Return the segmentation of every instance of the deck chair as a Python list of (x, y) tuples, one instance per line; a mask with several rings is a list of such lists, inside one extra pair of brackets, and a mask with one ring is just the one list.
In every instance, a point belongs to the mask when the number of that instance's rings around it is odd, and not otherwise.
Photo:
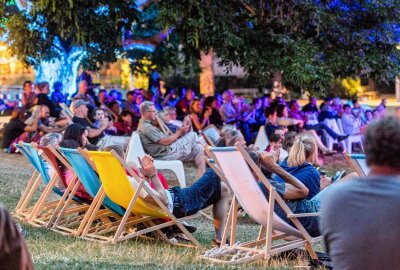
[(267, 135), (266, 132), (265, 127), (263, 124), (260, 128), (255, 141), (255, 146), (259, 149), (263, 151), (267, 148), (269, 144), (269, 140)]
[[(230, 230), (230, 244), (219, 248), (215, 248), (206, 252), (201, 258), (210, 260), (214, 262), (235, 264), (247, 262), (259, 259), (269, 260), (274, 255), (297, 248), (304, 247), (313, 259), (317, 259), (317, 255), (310, 244), (321, 241), (322, 237), (311, 237), (299, 221), (297, 217), (306, 217), (318, 215), (318, 213), (294, 214), (281, 197), (265, 177), (241, 145), (237, 144), (236, 147), (223, 147), (208, 148), (216, 164), (209, 163), (212, 168), (216, 168), (224, 174), (225, 178), (234, 194), (227, 221), (221, 243), (225, 243)], [(239, 205), (243, 208), (246, 213), (255, 221), (261, 225), (257, 239), (243, 243), (236, 243), (237, 219), (237, 212)], [(276, 202), (286, 212), (287, 216), (296, 227), (291, 226), (274, 213), (274, 206)], [(269, 199), (267, 200), (260, 188), (254, 174), (259, 178), (269, 191)], [(287, 242), (273, 245), (273, 241), (286, 238)]]
[(156, 117), (157, 121), (159, 124), (161, 131), (168, 136), (173, 135), (173, 133), (170, 129), (165, 123), (163, 119), (158, 115)]
[[(51, 176), (50, 181), (46, 182), (46, 186), (35, 205), (33, 210), (27, 219), (27, 222), (35, 226), (44, 226), (48, 228), (50, 227), (51, 221), (57, 215), (59, 210), (64, 203), (66, 198), (74, 185), (67, 185), (57, 161), (48, 148), (39, 146), (35, 143), (34, 143), (24, 145), (33, 152), (35, 149), (42, 159), (47, 162), (47, 166), (51, 166), (55, 173)], [(75, 206), (72, 213), (76, 214), (85, 211), (88, 207), (83, 205), (83, 200), (73, 197)], [(48, 202), (54, 192), (62, 198), (55, 200)], [(57, 181), (61, 181), (61, 190), (56, 184)], [(76, 175), (73, 175), (72, 183), (76, 181)], [(48, 204), (55, 207), (44, 207)], [(71, 209), (67, 212), (71, 213)]]
[(202, 131), (199, 131), (199, 134), (203, 137), (205, 142), (210, 146), (214, 146), (213, 147), (216, 145), (214, 143), (209, 136)]
[(370, 170), (366, 162), (365, 154), (354, 154), (344, 153), (344, 155), (347, 160), (350, 164), (354, 170), (360, 177), (362, 176), (366, 176), (368, 175)]
[[(35, 148), (40, 149), (42, 153), (41, 155), (53, 169), (57, 177), (61, 181), (65, 188), (62, 196), (54, 210), (52, 215), (45, 225), (46, 228), (52, 228), (52, 230), (65, 234), (73, 234), (77, 231), (72, 228), (76, 228), (80, 224), (88, 210), (92, 200), (86, 197), (79, 197), (76, 193), (79, 187), (80, 182), (72, 167), (66, 159), (54, 148), (50, 146), (44, 147), (34, 145)], [(68, 184), (61, 170), (60, 165), (64, 166), (68, 170), (73, 173), (70, 183)], [(36, 215), (40, 215), (37, 212)]]
[[(159, 236), (164, 240), (172, 244), (181, 245), (183, 244), (172, 242), (161, 232), (161, 229), (173, 225), (178, 226), (183, 233), (191, 242), (193, 247), (200, 247), (199, 243), (187, 230), (182, 224), (181, 221), (195, 217), (191, 216), (177, 219), (159, 199), (153, 195), (153, 192), (146, 182), (138, 176), (132, 170), (115, 151), (108, 152), (88, 151), (87, 153), (94, 162), (105, 192), (111, 200), (125, 209), (126, 211), (118, 228), (115, 234), (111, 239), (111, 243), (114, 243), (132, 238), (152, 232)], [(153, 198), (157, 205), (151, 204), (142, 199), (139, 195), (144, 191)], [(126, 229), (138, 223), (148, 225), (143, 230), (138, 227), (130, 232)], [(171, 220), (157, 225), (154, 223), (154, 219), (167, 218)], [(126, 173), (127, 171), (132, 177), (131, 181), (136, 181), (137, 185), (136, 190), (131, 184)], [(128, 223), (128, 219), (133, 216), (135, 219)], [(185, 247), (190, 245), (184, 244)], [(108, 169), (113, 167), (113, 170)]]
[[(43, 181), (46, 185), (45, 192), (48, 184), (49, 183), (54, 180), (55, 176), (54, 175), (51, 179), (48, 173), (43, 160), (39, 155), (38, 151), (29, 144), (21, 141), (20, 143), (16, 144), (16, 148), (27, 158), (30, 163), (35, 169), (34, 173), (28, 182), (14, 211), (14, 216), (19, 219), (24, 221), (29, 220), (33, 213), (39, 210), (53, 209), (56, 205), (58, 201), (54, 201), (50, 203), (42, 204), (40, 198), (34, 202), (34, 198), (35, 194), (38, 194), (39, 188), (40, 183)], [(56, 190), (57, 193), (62, 191)]]
[[(159, 170), (169, 170), (173, 171), (176, 175), (178, 179), (179, 183), (181, 187), (186, 187), (186, 182), (183, 164), (181, 160), (154, 160), (155, 167)], [(144, 157), (145, 153), (139, 134), (137, 132), (133, 132), (130, 139), (126, 156), (126, 162), (134, 161), (139, 168), (138, 157)]]
[[(58, 150), (68, 161), (77, 175), (78, 177), (78, 182), (82, 184), (90, 196), (94, 198), (90, 206), (81, 222), (77, 228), (72, 229), (69, 225), (67, 229), (69, 230), (76, 236), (86, 239), (102, 242), (109, 242), (111, 238), (102, 235), (115, 231), (125, 211), (119, 206), (113, 202), (105, 195), (103, 187), (97, 174), (93, 169), (91, 164), (81, 155), (86, 153), (80, 149), (59, 148)], [(61, 220), (57, 219), (52, 227), (59, 230), (65, 230), (65, 227), (60, 224)], [(62, 217), (65, 210), (63, 207), (59, 216)], [(65, 208), (68, 204), (68, 201), (65, 205)]]

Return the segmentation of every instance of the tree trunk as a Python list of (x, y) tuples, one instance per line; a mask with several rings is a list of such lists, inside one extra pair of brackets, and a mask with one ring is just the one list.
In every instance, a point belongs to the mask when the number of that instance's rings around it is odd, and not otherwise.
[(208, 54), (201, 52), (200, 69), (201, 67), (200, 80), (200, 93), (205, 95), (208, 96), (213, 96), (215, 92), (214, 78), (213, 59), (213, 53), (211, 49)]
[(77, 80), (78, 70), (85, 53), (81, 48), (72, 48), (68, 54), (64, 49), (58, 46), (60, 54), (59, 59), (53, 59), (49, 61), (42, 61), (39, 66), (35, 70), (35, 78), (37, 82), (46, 81), (49, 83), (51, 91), (54, 82), (59, 81), (63, 84), (63, 91), (71, 96), (77, 89)]

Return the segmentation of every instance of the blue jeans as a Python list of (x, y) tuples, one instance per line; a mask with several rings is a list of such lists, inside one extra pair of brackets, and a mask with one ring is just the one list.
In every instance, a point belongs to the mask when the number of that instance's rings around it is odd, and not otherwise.
[(219, 178), (211, 168), (208, 168), (200, 179), (191, 186), (187, 188), (174, 187), (170, 189), (171, 194), (173, 198), (174, 207), (173, 214), (178, 218), (186, 216), (195, 214), (201, 210), (205, 208), (218, 202), (221, 197), (221, 182)]
[(337, 139), (338, 135), (337, 133), (336, 133), (324, 123), (322, 122), (315, 125), (305, 125), (305, 129), (308, 130), (312, 129), (316, 131), (317, 133), (323, 130), (325, 130), (333, 139)]

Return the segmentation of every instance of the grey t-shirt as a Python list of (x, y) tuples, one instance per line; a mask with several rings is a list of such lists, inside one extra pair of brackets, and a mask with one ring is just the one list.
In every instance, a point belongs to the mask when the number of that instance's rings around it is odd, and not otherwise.
[(344, 270), (349, 269), (355, 270), (400, 269), (400, 177), (375, 176), (355, 179), (332, 186), (321, 200), (321, 216), (320, 229), (323, 235), (327, 250), (333, 262), (334, 269)]
[(160, 139), (166, 137), (166, 135), (149, 121), (147, 120), (140, 119), (138, 127), (138, 132), (145, 152), (152, 156), (152, 157), (157, 158), (166, 156), (169, 150), (169, 146), (165, 146), (157, 143)]

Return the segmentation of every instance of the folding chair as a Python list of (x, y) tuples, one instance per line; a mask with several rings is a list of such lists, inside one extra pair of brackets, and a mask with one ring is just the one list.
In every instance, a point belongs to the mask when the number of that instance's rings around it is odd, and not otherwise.
[[(151, 189), (146, 182), (135, 174), (130, 167), (128, 167), (122, 158), (117, 155), (114, 151), (108, 152), (88, 151), (89, 156), (94, 162), (105, 192), (110, 198), (114, 202), (122, 207), (126, 210), (119, 226), (116, 232), (112, 238), (111, 243), (114, 243), (152, 232), (159, 236), (164, 240), (172, 244), (178, 245), (200, 247), (199, 243), (187, 230), (181, 223), (181, 221), (193, 218), (195, 216), (190, 216), (178, 219), (171, 213), (168, 209), (153, 193)], [(183, 233), (193, 244), (190, 245), (172, 242), (159, 230), (172, 225), (178, 226)], [(155, 201), (156, 205), (151, 204), (147, 202), (138, 195), (144, 191)], [(160, 218), (168, 218), (171, 220), (157, 225), (154, 223), (154, 219)], [(127, 171), (132, 177), (131, 181), (137, 181), (137, 189), (132, 186), (126, 174)], [(138, 227), (133, 229), (132, 226), (142, 223), (147, 226), (142, 229)], [(130, 217), (134, 217), (134, 220), (128, 221)], [(108, 168), (113, 168), (112, 171)]]
[[(79, 187), (80, 182), (72, 167), (69, 163), (57, 150), (50, 146), (44, 147), (32, 145), (37, 149), (43, 151), (41, 155), (53, 169), (58, 178), (66, 188), (61, 197), (51, 217), (47, 222), (45, 227), (50, 228), (58, 232), (65, 234), (73, 234), (76, 232), (76, 228), (81, 222), (88, 210), (92, 200), (92, 198), (78, 196), (76, 193)], [(60, 166), (64, 166), (64, 168), (70, 171), (72, 175), (70, 183), (68, 184), (62, 171)], [(44, 192), (42, 196), (46, 195)], [(39, 213), (35, 214), (39, 216)]]
[[(102, 185), (98, 176), (92, 167), (95, 164), (89, 164), (90, 160), (85, 159), (82, 155), (88, 155), (83, 150), (79, 149), (59, 148), (58, 151), (66, 158), (78, 177), (78, 183), (81, 183), (90, 196), (94, 198), (84, 217), (78, 227), (72, 231), (70, 227), (66, 228), (69, 230), (75, 235), (86, 239), (105, 242), (109, 242), (111, 241), (110, 237), (105, 237), (102, 235), (115, 231), (125, 211), (119, 206), (111, 201), (105, 194)], [(57, 219), (52, 227), (59, 230), (65, 230), (61, 223), (61, 219)], [(62, 217), (65, 210), (64, 208), (58, 216)], [(68, 202), (66, 204), (67, 207)]]
[[(183, 164), (181, 160), (154, 160), (155, 167), (160, 170), (164, 169), (173, 171), (176, 175), (178, 179), (179, 183), (181, 187), (186, 187), (186, 182)], [(145, 152), (139, 135), (137, 132), (133, 132), (130, 139), (126, 156), (126, 162), (134, 161), (139, 167), (138, 161), (138, 157), (142, 158), (145, 154)]]
[[(42, 210), (54, 208), (57, 204), (57, 200), (46, 204), (45, 205), (40, 203), (40, 198), (32, 207), (33, 199), (34, 195), (37, 193), (40, 182), (43, 181), (46, 185), (45, 192), (48, 184), (52, 181), (54, 181), (55, 177), (50, 178), (42, 158), (39, 155), (38, 151), (29, 144), (21, 141), (20, 143), (16, 144), (17, 149), (24, 155), (35, 169), (34, 173), (28, 182), (14, 211), (14, 216), (22, 220), (29, 219), (30, 216), (41, 208)], [(55, 190), (57, 192), (61, 192), (60, 190)]]
[(209, 146), (213, 146), (214, 148), (215, 144), (214, 143), (209, 136), (202, 131), (199, 131), (199, 134), (203, 137), (205, 141)]
[(366, 176), (368, 175), (370, 170), (366, 162), (365, 154), (354, 154), (344, 153), (344, 155), (347, 160), (350, 164), (354, 170), (360, 177), (362, 176)]
[(168, 136), (173, 135), (173, 133), (165, 123), (163, 119), (159, 116), (157, 115), (156, 117), (157, 121), (159, 124), (161, 131)]
[[(266, 178), (241, 145), (237, 144), (236, 147), (210, 147), (209, 150), (215, 163), (209, 162), (210, 166), (218, 172), (224, 174), (224, 178), (228, 183), (234, 195), (228, 216), (227, 222), (222, 239), (222, 243), (225, 243), (230, 230), (230, 244), (222, 247), (209, 250), (201, 257), (215, 262), (236, 264), (247, 262), (259, 259), (269, 260), (272, 256), (295, 248), (304, 247), (313, 259), (317, 259), (317, 255), (310, 244), (321, 241), (322, 237), (311, 237), (299, 221), (298, 217), (308, 217), (318, 215), (319, 213), (294, 214), (286, 204), (279, 194)], [(246, 213), (255, 221), (261, 225), (259, 232), (258, 238), (244, 243), (236, 243), (237, 219), (237, 212), (239, 205), (243, 208)], [(295, 227), (291, 226), (274, 213), (274, 208), (275, 202), (279, 204)], [(259, 178), (269, 191), (269, 199), (267, 200), (258, 184), (254, 174)], [(286, 238), (287, 242), (273, 245), (273, 241)]]

